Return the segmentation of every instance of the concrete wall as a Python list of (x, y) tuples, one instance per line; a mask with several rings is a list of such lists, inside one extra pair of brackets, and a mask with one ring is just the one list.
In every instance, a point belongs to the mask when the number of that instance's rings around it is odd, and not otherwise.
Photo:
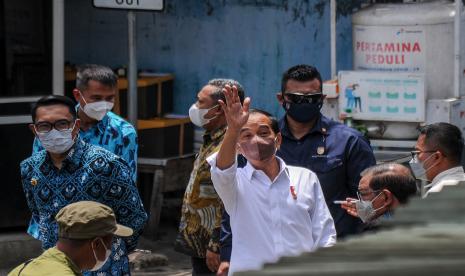
[[(329, 0), (295, 0), (291, 1), (269, 0), (165, 0), (166, 10), (160, 13), (139, 12), (137, 16), (138, 50), (138, 60), (139, 68), (150, 68), (158, 71), (174, 73), (176, 78), (174, 95), (176, 113), (186, 114), (198, 91), (210, 78), (225, 77), (236, 79), (244, 85), (247, 95), (252, 97), (252, 105), (278, 115), (282, 115), (282, 108), (277, 104), (274, 95), (280, 88), (281, 73), (290, 66), (301, 63), (307, 63), (317, 66), (325, 79), (330, 78), (330, 53)], [(74, 64), (85, 63), (100, 63), (115, 67), (127, 64), (127, 29), (126, 12), (115, 10), (101, 10), (92, 7), (92, 0), (66, 0), (66, 60)], [(352, 43), (350, 17), (340, 16), (338, 20), (338, 32), (337, 36), (338, 50), (338, 70), (351, 68), (352, 62), (351, 47)]]

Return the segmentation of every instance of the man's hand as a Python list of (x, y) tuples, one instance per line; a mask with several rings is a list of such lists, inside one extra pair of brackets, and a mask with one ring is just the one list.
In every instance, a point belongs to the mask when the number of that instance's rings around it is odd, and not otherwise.
[(220, 255), (213, 252), (209, 250), (207, 250), (206, 255), (206, 263), (209, 269), (213, 272), (217, 272), (220, 265)]
[(222, 144), (217, 156), (216, 165), (221, 171), (231, 167), (234, 163), (236, 159), (236, 146), (239, 136), (241, 128), (247, 123), (249, 115), (250, 98), (246, 98), (242, 106), (238, 94), (237, 87), (233, 86), (233, 87), (226, 85), (223, 91), (226, 103), (221, 100), (218, 101), (224, 112), (228, 127), (224, 136)]
[(250, 98), (246, 98), (243, 105), (241, 104), (240, 99), (238, 95), (238, 91), (236, 86), (229, 87), (231, 86), (225, 84), (225, 88), (223, 88), (223, 93), (225, 96), (226, 103), (221, 100), (218, 101), (222, 108), (224, 112), (229, 129), (239, 132), (243, 125), (246, 125), (249, 115)]
[(229, 267), (230, 263), (226, 261), (225, 261), (221, 262), (221, 263), (217, 272), (217, 276), (227, 276), (227, 275), (229, 271)]
[(356, 209), (355, 202), (359, 200), (352, 198), (346, 198), (346, 202), (341, 204), (341, 208), (345, 209), (347, 212), (349, 214), (353, 216), (358, 218), (358, 214)]

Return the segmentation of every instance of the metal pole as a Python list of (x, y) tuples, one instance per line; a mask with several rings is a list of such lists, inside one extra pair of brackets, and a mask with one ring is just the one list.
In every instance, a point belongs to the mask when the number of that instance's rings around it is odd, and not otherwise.
[(461, 32), (462, 4), (462, 0), (455, 0), (455, 6), (454, 29), (454, 94), (453, 92), (454, 97), (459, 98), (461, 93), (461, 78), (462, 74), (461, 69)]
[(53, 74), (52, 79), (52, 93), (56, 95), (64, 95), (64, 58), (64, 4), (65, 6), (64, 0), (57, 0), (53, 2), (53, 53), (52, 70)]
[(134, 11), (128, 11), (128, 56), (129, 60), (127, 77), (128, 79), (128, 119), (131, 124), (137, 129), (137, 114), (138, 116), (137, 107), (138, 98), (137, 95), (137, 70), (136, 47), (136, 15)]
[(336, 0), (331, 0), (330, 3), (330, 21), (331, 19), (330, 26), (330, 45), (331, 57), (330, 55), (331, 63), (331, 78), (337, 77), (336, 76)]

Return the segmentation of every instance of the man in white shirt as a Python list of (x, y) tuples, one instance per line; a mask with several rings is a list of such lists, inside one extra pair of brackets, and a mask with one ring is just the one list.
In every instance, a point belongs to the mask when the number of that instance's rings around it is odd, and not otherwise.
[(416, 178), (432, 182), (424, 187), (428, 189), (423, 197), (427, 197), (430, 193), (439, 192), (446, 186), (459, 184), (461, 182), (465, 181), (465, 174), (463, 168), (460, 163), (463, 149), (463, 138), (459, 128), (451, 124), (442, 122), (428, 125), (422, 128), (415, 147), (415, 151), (412, 151), (412, 159), (409, 164)]
[[(250, 99), (246, 98), (242, 107), (235, 87), (227, 87), (223, 91), (227, 102), (219, 101), (224, 111), (228, 126), (219, 152), (206, 159), (211, 166), (211, 175), (214, 186), (231, 218), (231, 228), (234, 236), (229, 274), (239, 271), (260, 269), (264, 263), (277, 261), (281, 256), (298, 255), (303, 252), (313, 251), (320, 247), (327, 247), (333, 245), (337, 239), (333, 220), (327, 207), (317, 176), (310, 169), (288, 166), (275, 154), (282, 140), (277, 121), (268, 113), (256, 110), (249, 112)], [(247, 165), (243, 168), (237, 168), (236, 148), (247, 160)]]

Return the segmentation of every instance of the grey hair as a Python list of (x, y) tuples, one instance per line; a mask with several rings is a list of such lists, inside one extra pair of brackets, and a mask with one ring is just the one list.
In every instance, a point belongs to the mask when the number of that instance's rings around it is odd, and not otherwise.
[(394, 163), (385, 163), (370, 167), (361, 172), (361, 177), (369, 175), (373, 177), (370, 180), (369, 187), (374, 190), (378, 190), (386, 189), (390, 191), (398, 200), (402, 204), (407, 203), (408, 199), (416, 193), (417, 189), (415, 179), (410, 172), (406, 167), (400, 164)]
[(100, 65), (92, 64), (88, 64), (79, 66), (78, 71), (76, 75), (76, 86), (79, 90), (84, 91), (88, 86), (89, 81), (93, 80), (98, 82), (106, 86), (113, 88), (117, 86), (117, 80), (118, 78), (114, 72), (108, 67)]
[(243, 88), (241, 84), (237, 81), (232, 79), (219, 78), (215, 79), (211, 79), (207, 84), (213, 86), (217, 88), (215, 91), (210, 94), (210, 96), (216, 103), (219, 99), (225, 101), (225, 98), (223, 93), (222, 90), (226, 85), (232, 86), (236, 86), (238, 90), (238, 95), (240, 99), (241, 103), (243, 103), (245, 95), (244, 89)]

